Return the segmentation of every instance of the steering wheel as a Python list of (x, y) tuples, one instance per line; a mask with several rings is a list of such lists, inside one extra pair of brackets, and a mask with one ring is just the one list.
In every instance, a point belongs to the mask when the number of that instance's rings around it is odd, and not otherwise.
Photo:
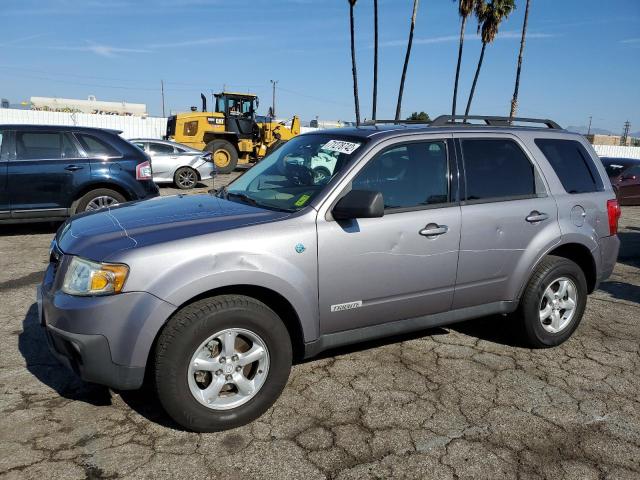
[(308, 186), (314, 184), (314, 174), (313, 170), (306, 166), (301, 164), (287, 164), (285, 170), (285, 174), (287, 178), (292, 184), (300, 186)]

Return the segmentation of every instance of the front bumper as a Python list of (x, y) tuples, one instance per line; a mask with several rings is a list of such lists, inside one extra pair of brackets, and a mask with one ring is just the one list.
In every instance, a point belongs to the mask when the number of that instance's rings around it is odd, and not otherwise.
[(50, 351), (59, 362), (74, 372), (84, 381), (108, 386), (118, 390), (128, 390), (141, 388), (143, 381), (146, 367), (133, 367), (120, 365), (113, 363), (109, 346), (107, 339), (101, 335), (87, 335), (65, 332), (47, 324), (45, 328), (47, 341)]
[[(47, 270), (43, 283), (38, 289), (38, 308), (41, 324), (45, 329), (50, 350), (58, 360), (88, 382), (96, 383), (122, 390), (139, 388), (142, 384), (147, 361), (154, 341), (159, 331), (174, 310), (174, 306), (146, 292), (132, 292), (109, 296), (77, 297), (60, 292), (58, 283), (62, 280), (56, 278), (56, 266), (52, 263)], [(64, 270), (64, 256), (59, 269)]]

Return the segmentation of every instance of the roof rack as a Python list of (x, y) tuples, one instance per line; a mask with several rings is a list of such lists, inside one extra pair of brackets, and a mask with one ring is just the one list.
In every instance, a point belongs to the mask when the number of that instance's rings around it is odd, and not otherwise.
[(428, 125), (432, 122), (428, 121), (418, 120), (403, 120), (379, 119), (374, 120), (367, 120), (360, 123), (360, 126), (372, 126), (378, 124), (396, 124), (400, 125), (407, 124), (421, 124)]
[[(465, 126), (463, 125), (472, 126), (475, 125), (467, 123), (467, 120), (483, 120), (487, 126), (512, 126), (513, 122), (519, 122), (543, 124), (550, 129), (556, 129), (561, 130), (562, 128), (559, 124), (549, 119), (543, 119), (516, 117), (491, 116), (473, 115), (464, 116), (466, 115), (441, 115), (434, 119), (430, 124), (430, 126)], [(462, 122), (456, 122), (456, 120), (462, 120)]]

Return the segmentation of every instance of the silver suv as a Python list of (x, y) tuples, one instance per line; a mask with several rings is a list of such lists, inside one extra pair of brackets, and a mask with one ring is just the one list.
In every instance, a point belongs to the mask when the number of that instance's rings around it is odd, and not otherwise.
[(497, 117), (441, 117), (427, 125), (381, 123), (354, 128), (319, 131), (294, 137), (224, 189), (210, 195), (162, 197), (75, 217), (63, 224), (52, 243), (51, 262), (38, 292), (41, 320), (54, 355), (86, 380), (119, 389), (139, 389), (146, 374), (153, 379), (162, 405), (176, 422), (194, 431), (217, 431), (242, 425), (260, 416), (274, 403), (286, 384), (293, 360), (313, 356), (329, 348), (494, 314), (509, 314), (531, 347), (550, 347), (566, 341), (578, 326), (585, 310), (586, 298), (612, 272), (618, 252), (617, 223), (620, 211), (604, 168), (583, 136), (566, 132), (549, 120), (518, 119), (512, 123)]

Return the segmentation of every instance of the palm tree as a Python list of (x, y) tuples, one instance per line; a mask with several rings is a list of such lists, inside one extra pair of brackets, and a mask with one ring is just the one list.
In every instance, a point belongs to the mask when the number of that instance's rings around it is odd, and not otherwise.
[(376, 118), (377, 96), (378, 67), (378, 44), (379, 46), (378, 37), (378, 0), (374, 0), (374, 63), (373, 86), (372, 115), (372, 119), (375, 123)]
[(411, 21), (410, 30), (406, 54), (402, 73), (401, 80), (398, 97), (395, 119), (397, 122), (400, 118), (402, 99), (407, 70), (410, 57), (411, 49), (412, 45), (419, 0), (414, 0), (413, 7), (413, 11)]
[(355, 52), (355, 42), (354, 19), (354, 8), (357, 0), (348, 0), (350, 8), (350, 27), (351, 49), (352, 67), (353, 81), (354, 97), (355, 107), (356, 125), (360, 125), (360, 115), (359, 100), (358, 89), (357, 70)]
[(492, 0), (488, 5), (476, 5), (476, 14), (479, 23), (478, 28), (481, 34), (482, 47), (478, 63), (467, 104), (465, 111), (465, 116), (468, 116), (482, 64), (487, 44), (492, 43), (495, 39), (497, 35), (500, 23), (515, 9), (515, 4), (514, 0)]
[(452, 104), (452, 115), (456, 115), (456, 108), (458, 88), (459, 79), (461, 64), (464, 40), (464, 35), (468, 16), (473, 12), (475, 4), (484, 0), (458, 0), (458, 10), (461, 18), (461, 22), (458, 57), (456, 71)]
[(510, 117), (510, 121), (516, 115), (520, 78), (522, 63), (523, 54), (525, 43), (527, 28), (529, 10), (530, 4), (530, 0), (527, 0), (526, 5), (520, 47), (518, 60), (516, 77), (513, 97), (511, 102)]

